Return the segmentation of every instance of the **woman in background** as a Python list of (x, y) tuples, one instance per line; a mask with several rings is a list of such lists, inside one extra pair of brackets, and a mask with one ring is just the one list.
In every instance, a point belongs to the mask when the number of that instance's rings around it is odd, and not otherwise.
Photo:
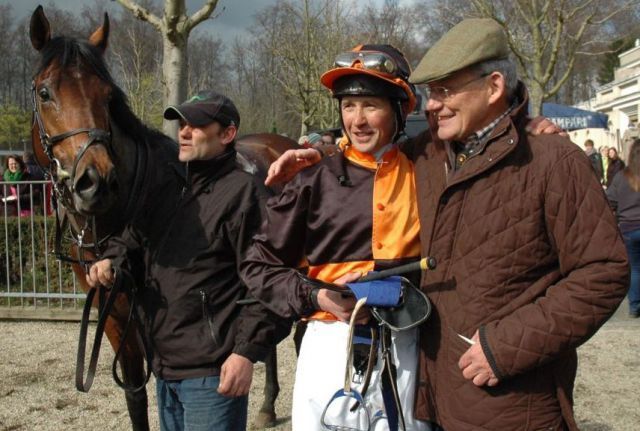
[(37, 203), (40, 198), (40, 191), (38, 187), (27, 184), (19, 185), (20, 182), (32, 180), (31, 176), (27, 170), (23, 159), (17, 155), (9, 155), (5, 162), (5, 170), (3, 174), (3, 181), (10, 184), (5, 184), (2, 191), (4, 196), (1, 201), (7, 206), (8, 213), (11, 215), (30, 216), (32, 214), (31, 205)]
[(611, 183), (606, 192), (610, 202), (616, 213), (621, 231), (626, 245), (631, 271), (630, 287), (628, 293), (630, 317), (636, 318), (640, 317), (640, 139), (636, 138), (632, 144), (629, 154), (629, 165), (618, 173), (611, 179)]
[(611, 146), (608, 151), (608, 162), (606, 180), (606, 186), (609, 187), (617, 173), (621, 171), (625, 168), (625, 163), (619, 158), (617, 150)]

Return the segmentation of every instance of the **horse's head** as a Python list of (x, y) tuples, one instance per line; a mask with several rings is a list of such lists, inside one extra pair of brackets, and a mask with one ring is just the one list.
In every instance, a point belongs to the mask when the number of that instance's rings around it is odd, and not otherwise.
[(41, 53), (41, 62), (33, 81), (34, 122), (32, 132), (34, 152), (40, 164), (48, 169), (59, 188), (72, 197), (73, 204), (76, 210), (87, 215), (94, 215), (106, 211), (116, 199), (118, 185), (112, 156), (109, 105), (115, 87), (103, 60), (103, 55), (107, 45), (109, 26), (108, 17), (105, 13), (103, 25), (96, 30), (86, 42), (64, 37), (51, 37), (50, 25), (40, 5), (32, 15), (30, 25), (30, 36), (33, 47)]

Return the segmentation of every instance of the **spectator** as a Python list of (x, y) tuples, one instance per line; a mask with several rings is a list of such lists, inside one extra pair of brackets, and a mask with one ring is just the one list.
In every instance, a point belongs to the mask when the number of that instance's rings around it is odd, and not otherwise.
[(599, 152), (594, 149), (594, 143), (591, 139), (587, 139), (584, 144), (586, 154), (589, 158), (598, 179), (601, 184), (603, 181), (603, 169), (602, 158)]
[(26, 151), (23, 156), (23, 160), (27, 171), (29, 174), (31, 179), (35, 181), (41, 181), (45, 179), (45, 175), (43, 171), (36, 161), (33, 153), (29, 151)]
[(334, 145), (336, 144), (336, 140), (335, 136), (332, 132), (328, 131), (325, 131), (322, 135), (322, 142), (326, 145)]
[(629, 154), (628, 166), (616, 174), (606, 192), (610, 202), (616, 213), (627, 250), (631, 268), (630, 286), (628, 293), (630, 318), (640, 318), (640, 139), (636, 138), (632, 143)]
[(21, 182), (26, 182), (34, 180), (28, 171), (22, 158), (17, 155), (9, 155), (5, 162), (5, 170), (3, 177), (4, 181), (11, 184), (4, 186), (3, 192), (4, 196), (2, 200), (8, 207), (8, 212), (13, 215), (19, 215), (24, 217), (32, 215), (32, 203), (38, 203), (41, 198), (41, 193), (40, 189), (37, 185), (29, 184), (18, 184)]
[(322, 138), (320, 134), (313, 132), (308, 135), (307, 140), (308, 146), (312, 148), (322, 144)]
[(617, 150), (612, 147), (608, 149), (608, 160), (607, 173), (606, 178), (607, 176), (606, 186), (609, 187), (614, 178), (616, 174), (624, 169), (625, 165), (623, 161), (619, 158)]

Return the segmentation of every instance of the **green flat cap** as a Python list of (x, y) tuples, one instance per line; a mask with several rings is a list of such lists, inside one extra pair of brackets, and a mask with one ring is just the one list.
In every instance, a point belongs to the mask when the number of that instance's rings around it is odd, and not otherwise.
[(424, 56), (416, 68), (410, 76), (409, 81), (414, 84), (422, 84), (441, 79), (461, 69), (486, 60), (507, 58), (510, 53), (506, 35), (501, 27), (495, 20), (487, 18), (474, 18), (472, 19), (465, 19), (452, 28), (433, 45)]

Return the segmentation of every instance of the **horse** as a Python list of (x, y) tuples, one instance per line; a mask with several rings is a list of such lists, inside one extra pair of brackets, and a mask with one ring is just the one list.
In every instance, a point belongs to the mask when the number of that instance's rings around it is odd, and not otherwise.
[[(73, 269), (86, 292), (85, 272), (92, 259), (98, 258), (108, 238), (119, 232), (129, 223), (145, 223), (146, 207), (153, 197), (163, 196), (159, 184), (160, 167), (177, 160), (177, 145), (172, 139), (144, 125), (131, 110), (124, 93), (113, 80), (103, 59), (109, 37), (109, 19), (106, 13), (102, 24), (86, 41), (62, 36), (52, 37), (50, 25), (42, 9), (39, 5), (31, 16), (30, 35), (32, 45), (40, 54), (40, 62), (32, 82), (33, 113), (32, 142), (35, 158), (51, 178), (57, 203), (56, 213), (69, 224), (73, 243), (68, 253), (73, 263)], [(133, 430), (148, 430), (147, 399), (143, 346), (136, 333), (136, 321), (131, 322), (132, 331), (126, 330), (129, 320), (130, 296), (113, 294), (113, 305), (104, 323), (104, 332), (119, 359), (127, 406)], [(264, 176), (270, 163), (286, 150), (298, 146), (293, 140), (274, 134), (257, 134), (238, 139), (236, 145), (240, 164), (256, 175)], [(266, 362), (267, 374), (264, 402), (259, 414), (257, 427), (275, 423), (274, 403), (278, 390), (275, 349)]]

